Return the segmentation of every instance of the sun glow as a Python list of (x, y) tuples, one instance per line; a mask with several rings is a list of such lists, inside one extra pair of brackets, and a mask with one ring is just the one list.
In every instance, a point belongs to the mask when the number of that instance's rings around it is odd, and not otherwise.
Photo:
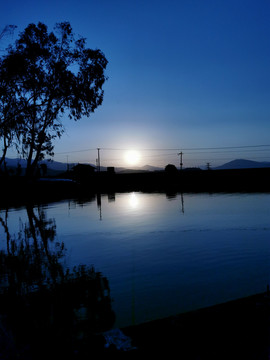
[(137, 165), (139, 162), (140, 161), (140, 157), (141, 157), (139, 152), (134, 150), (129, 150), (131, 151), (127, 151), (124, 156), (125, 162), (129, 165)]

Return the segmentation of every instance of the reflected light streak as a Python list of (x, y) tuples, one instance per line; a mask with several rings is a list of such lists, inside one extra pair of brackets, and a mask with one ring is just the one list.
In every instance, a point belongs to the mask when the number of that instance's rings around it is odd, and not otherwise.
[(139, 199), (137, 194), (133, 193), (131, 193), (129, 197), (129, 204), (132, 209), (138, 209), (138, 208), (140, 204)]

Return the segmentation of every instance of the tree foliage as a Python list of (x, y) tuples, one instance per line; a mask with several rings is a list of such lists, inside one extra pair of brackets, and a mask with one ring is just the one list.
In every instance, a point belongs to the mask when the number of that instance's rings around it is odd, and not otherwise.
[[(11, 144), (14, 136), (15, 122), (15, 112), (17, 107), (16, 96), (16, 84), (9, 78), (6, 63), (3, 59), (0, 59), (0, 138), (3, 142), (3, 151), (2, 155), (0, 159), (0, 167), (4, 161), (6, 153), (8, 148)], [(12, 35), (16, 27), (17, 26), (11, 25), (7, 25), (0, 32), (0, 41), (5, 36)]]
[(0, 112), (0, 137), (10, 139), (8, 145), (16, 143), (18, 151), (27, 159), (27, 175), (33, 175), (39, 161), (43, 159), (45, 155), (53, 155), (53, 142), (56, 138), (60, 138), (64, 130), (61, 120), (63, 114), (71, 119), (78, 120), (83, 116), (89, 116), (96, 108), (102, 104), (104, 92), (103, 85), (106, 80), (105, 71), (107, 64), (107, 60), (101, 51), (86, 48), (86, 40), (80, 37), (76, 39), (71, 27), (71, 25), (67, 22), (57, 24), (53, 32), (48, 32), (47, 26), (42, 23), (30, 24), (20, 35), (14, 46), (9, 47), (7, 54), (1, 59), (0, 68), (1, 81), (0, 86), (1, 105)]
[(177, 170), (176, 166), (172, 164), (168, 164), (167, 166), (166, 164), (165, 171), (169, 174), (173, 174), (177, 172)]

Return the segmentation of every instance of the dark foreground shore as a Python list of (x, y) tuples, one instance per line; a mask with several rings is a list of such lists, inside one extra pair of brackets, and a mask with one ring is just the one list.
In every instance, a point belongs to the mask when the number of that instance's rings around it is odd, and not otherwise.
[(270, 293), (265, 293), (252, 296), (203, 309), (178, 315), (166, 319), (154, 321), (140, 325), (123, 329), (124, 334), (128, 336), (132, 339), (132, 344), (137, 348), (131, 351), (139, 356), (144, 355), (151, 356), (169, 356), (169, 358), (177, 357), (179, 359), (255, 359), (253, 360), (270, 359)]
[(84, 360), (89, 359), (122, 357), (139, 359), (150, 358), (194, 360), (230, 359), (245, 360), (269, 360), (270, 356), (270, 293), (266, 292), (206, 308), (170, 317), (120, 329), (115, 329), (99, 333), (89, 334), (73, 343), (68, 340), (60, 343), (53, 341), (46, 341), (36, 334), (37, 342), (30, 342), (19, 348), (13, 348), (11, 340), (0, 321), (0, 358), (7, 360), (19, 359), (28, 360), (53, 358), (54, 359), (65, 359)]
[(74, 359), (88, 359), (95, 354), (96, 357), (104, 356), (109, 358), (114, 356), (139, 359), (150, 358), (194, 360), (211, 360), (224, 359), (229, 360), (233, 359), (242, 360), (270, 360), (270, 292), (236, 300), (195, 311), (185, 313), (170, 317), (120, 329), (115, 329), (95, 336), (90, 341), (86, 340)]

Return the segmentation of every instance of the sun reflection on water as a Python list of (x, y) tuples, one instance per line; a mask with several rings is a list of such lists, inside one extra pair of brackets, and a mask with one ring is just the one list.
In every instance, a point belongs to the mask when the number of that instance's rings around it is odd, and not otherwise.
[(136, 193), (132, 192), (129, 196), (128, 202), (131, 208), (135, 210), (137, 210), (138, 209), (140, 204), (139, 197)]

